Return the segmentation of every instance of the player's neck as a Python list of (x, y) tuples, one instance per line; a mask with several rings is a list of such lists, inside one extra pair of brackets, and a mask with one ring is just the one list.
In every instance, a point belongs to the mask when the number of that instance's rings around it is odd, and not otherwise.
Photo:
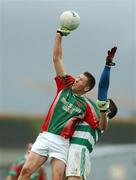
[(82, 96), (86, 93), (84, 92), (74, 90), (72, 90), (73, 94), (75, 94), (77, 96)]

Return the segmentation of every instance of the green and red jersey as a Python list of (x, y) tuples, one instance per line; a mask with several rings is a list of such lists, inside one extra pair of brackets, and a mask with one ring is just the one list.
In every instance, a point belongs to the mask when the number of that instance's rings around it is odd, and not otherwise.
[[(88, 124), (89, 123), (84, 122), (82, 123), (78, 123), (75, 128), (75, 131), (72, 137), (71, 136), (70, 143), (73, 144), (77, 144), (83, 146), (85, 146), (88, 150), (91, 153), (94, 147), (94, 146), (100, 137), (103, 133), (104, 131), (101, 130), (97, 128), (95, 129), (91, 128)], [(87, 97), (88, 101), (94, 110), (99, 121), (100, 121), (100, 114), (99, 110), (94, 102), (88, 98)]]
[(42, 126), (42, 131), (47, 131), (55, 134), (60, 135), (66, 138), (70, 138), (72, 135), (74, 131), (74, 127), (77, 122), (80, 121), (84, 120), (85, 121), (94, 129), (97, 127), (98, 123), (98, 119), (96, 115), (87, 101), (85, 97), (75, 95), (72, 91), (72, 87), (66, 85), (65, 78), (63, 77), (58, 76), (55, 78), (57, 87), (57, 92), (53, 102), (50, 108), (46, 117), (45, 116), (45, 121)]
[[(25, 154), (24, 156), (21, 156), (14, 162), (12, 164), (9, 171), (9, 175), (15, 177), (16, 179), (17, 180), (19, 176), (24, 164), (26, 160)], [(45, 174), (43, 169), (41, 167), (40, 169), (36, 171), (31, 175), (30, 180), (46, 180)]]

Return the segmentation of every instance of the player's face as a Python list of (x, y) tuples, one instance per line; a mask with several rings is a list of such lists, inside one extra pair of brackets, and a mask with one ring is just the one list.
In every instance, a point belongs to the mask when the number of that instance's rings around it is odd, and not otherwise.
[(76, 78), (74, 84), (72, 86), (72, 90), (75, 92), (80, 92), (81, 91), (82, 92), (86, 92), (86, 90), (88, 87), (87, 83), (88, 81), (87, 77), (83, 74), (80, 75), (80, 76)]

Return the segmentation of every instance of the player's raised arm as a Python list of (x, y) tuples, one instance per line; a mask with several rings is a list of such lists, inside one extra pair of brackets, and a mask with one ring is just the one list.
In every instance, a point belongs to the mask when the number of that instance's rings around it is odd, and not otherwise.
[(60, 17), (60, 28), (57, 30), (54, 44), (53, 56), (53, 60), (56, 73), (56, 75), (63, 76), (67, 75), (66, 74), (62, 60), (62, 37), (65, 36), (69, 35), (71, 31), (72, 31), (78, 28), (80, 23), (80, 18), (78, 14), (76, 12), (72, 11), (66, 11), (62, 13)]
[(61, 76), (65, 75), (65, 71), (64, 66), (62, 60), (62, 44), (61, 46), (62, 39), (62, 35), (58, 32), (57, 31), (54, 44), (53, 55), (53, 60), (56, 73), (56, 75)]
[(69, 35), (70, 33), (70, 31), (68, 29), (61, 26), (60, 29), (57, 30), (54, 44), (53, 55), (53, 60), (56, 73), (57, 76), (64, 76), (66, 74), (62, 60), (62, 37), (65, 36)]
[(110, 81), (110, 74), (111, 66), (115, 65), (115, 62), (114, 64), (113, 59), (117, 49), (117, 47), (113, 47), (109, 52), (108, 50), (108, 54), (106, 60), (106, 66), (104, 68), (103, 72), (102, 72), (99, 84), (98, 91), (98, 96), (97, 105), (100, 111), (101, 117), (98, 128), (102, 130), (105, 130), (107, 127), (108, 122), (107, 117), (107, 112), (109, 108), (109, 102), (107, 98), (109, 85)]

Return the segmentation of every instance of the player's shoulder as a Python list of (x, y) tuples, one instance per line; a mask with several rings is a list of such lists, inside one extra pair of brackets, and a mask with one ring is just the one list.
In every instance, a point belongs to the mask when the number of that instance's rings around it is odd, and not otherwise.
[(89, 97), (85, 97), (85, 100), (86, 102), (89, 106), (94, 108), (97, 109), (97, 106), (94, 100), (90, 99)]

